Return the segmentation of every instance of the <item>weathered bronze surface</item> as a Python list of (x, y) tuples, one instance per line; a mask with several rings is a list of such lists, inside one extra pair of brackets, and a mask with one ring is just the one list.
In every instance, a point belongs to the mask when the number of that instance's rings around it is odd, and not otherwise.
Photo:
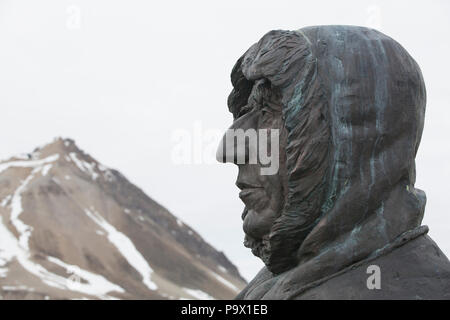
[[(427, 234), (428, 228), (421, 225), (426, 201), (425, 193), (415, 187), (415, 158), (423, 130), (426, 99), (425, 86), (419, 66), (399, 43), (376, 30), (352, 26), (315, 26), (293, 31), (271, 31), (247, 50), (234, 66), (231, 76), (233, 88), (227, 103), (235, 119), (231, 129), (255, 129), (268, 128), (280, 130), (279, 169), (276, 175), (260, 175), (260, 164), (240, 163), (237, 185), (242, 191), (240, 195), (246, 206), (243, 215), (246, 244), (266, 265), (239, 295), (238, 299), (409, 299), (450, 298), (450, 262)], [(381, 288), (370, 288), (368, 269), (372, 265), (379, 267)], [(221, 144), (217, 154), (220, 161), (236, 162), (234, 157), (227, 157), (228, 147)]]

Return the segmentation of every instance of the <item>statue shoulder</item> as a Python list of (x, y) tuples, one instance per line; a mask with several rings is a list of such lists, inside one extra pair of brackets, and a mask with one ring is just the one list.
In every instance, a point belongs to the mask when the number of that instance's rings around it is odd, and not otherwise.
[(272, 286), (275, 281), (276, 283), (276, 277), (268, 270), (265, 265), (258, 273), (239, 294), (234, 298), (237, 300), (248, 300), (261, 299), (265, 294)]
[(450, 299), (450, 262), (434, 241), (427, 235), (423, 235), (374, 260), (362, 264), (356, 268), (352, 269), (298, 295), (295, 299)]
[[(319, 284), (310, 288), (291, 298), (296, 299), (450, 299), (450, 262), (434, 241), (429, 236), (424, 234), (402, 245), (387, 253), (376, 258), (362, 263), (358, 263), (356, 267), (349, 266), (348, 270), (344, 270), (335, 276), (332, 275)], [(287, 299), (288, 296), (280, 295), (280, 290), (276, 290), (285, 286), (285, 279), (290, 272), (279, 275), (274, 275), (265, 266), (235, 299), (241, 300), (250, 299)]]

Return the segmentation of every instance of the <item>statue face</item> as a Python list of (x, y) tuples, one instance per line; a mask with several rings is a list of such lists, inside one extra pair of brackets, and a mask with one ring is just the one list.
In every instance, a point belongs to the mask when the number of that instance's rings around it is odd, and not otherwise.
[[(266, 144), (267, 150), (271, 150), (271, 155), (275, 154), (280, 159), (272, 159), (277, 161), (278, 169), (272, 174), (263, 174), (262, 170), (266, 166), (261, 163), (260, 157), (252, 164), (250, 160), (252, 150), (260, 152), (261, 148), (261, 139), (253, 140), (237, 139), (232, 143), (224, 137), (217, 151), (217, 159), (221, 162), (228, 162), (236, 164), (239, 169), (236, 185), (240, 190), (239, 197), (246, 206), (242, 215), (244, 231), (246, 235), (245, 245), (253, 249), (253, 253), (259, 256), (258, 251), (263, 240), (267, 238), (275, 219), (280, 215), (285, 201), (286, 180), (285, 158), (285, 145), (286, 136), (282, 118), (281, 107), (277, 95), (273, 92), (269, 84), (262, 82), (257, 82), (252, 89), (247, 105), (243, 106), (240, 110), (228, 132), (241, 129), (245, 132), (253, 131), (267, 133), (268, 137)], [(277, 140), (271, 139), (269, 135), (278, 130), (279, 136)], [(240, 156), (245, 161), (239, 161)]]

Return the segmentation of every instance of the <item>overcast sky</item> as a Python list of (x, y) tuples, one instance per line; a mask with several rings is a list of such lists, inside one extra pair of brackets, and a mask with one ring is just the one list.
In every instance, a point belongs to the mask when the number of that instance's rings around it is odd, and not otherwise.
[[(428, 100), (424, 133), (417, 159), (417, 187), (425, 191), (428, 199), (424, 222), (430, 226), (430, 234), (446, 254), (450, 255), (450, 216), (448, 206), (450, 171), (449, 131), (450, 127), (450, 85), (448, 79), (450, 72), (450, 1), (445, 1), (241, 1), (162, 1), (112, 0), (34, 1), (0, 0), (0, 159), (17, 153), (28, 152), (58, 136), (73, 138), (80, 147), (106, 165), (118, 169), (148, 194), (194, 228), (217, 249), (222, 250), (237, 265), (244, 276), (251, 279), (263, 264), (242, 246), (243, 236), (240, 216), (243, 208), (235, 182), (237, 170), (234, 166), (200, 161), (194, 155), (200, 151), (207, 155), (215, 149), (218, 132), (225, 130), (233, 120), (227, 109), (226, 100), (231, 88), (229, 75), (235, 62), (244, 51), (268, 31), (274, 29), (296, 29), (310, 25), (345, 24), (375, 27), (400, 42), (419, 63), (426, 81)], [(176, 131), (190, 133), (193, 155), (191, 164), (177, 164), (173, 157)]]

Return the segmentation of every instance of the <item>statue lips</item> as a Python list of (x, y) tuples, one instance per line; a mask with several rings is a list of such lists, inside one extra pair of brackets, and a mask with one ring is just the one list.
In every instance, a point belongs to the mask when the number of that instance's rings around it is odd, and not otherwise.
[(239, 194), (240, 199), (243, 201), (247, 208), (258, 209), (255, 207), (265, 196), (264, 188), (262, 186), (255, 184), (246, 182), (238, 181), (237, 180), (236, 184), (241, 191)]
[(262, 186), (252, 183), (246, 182), (239, 180), (237, 181), (236, 182), (236, 186), (240, 189), (242, 190), (247, 189), (253, 189), (262, 188)]

